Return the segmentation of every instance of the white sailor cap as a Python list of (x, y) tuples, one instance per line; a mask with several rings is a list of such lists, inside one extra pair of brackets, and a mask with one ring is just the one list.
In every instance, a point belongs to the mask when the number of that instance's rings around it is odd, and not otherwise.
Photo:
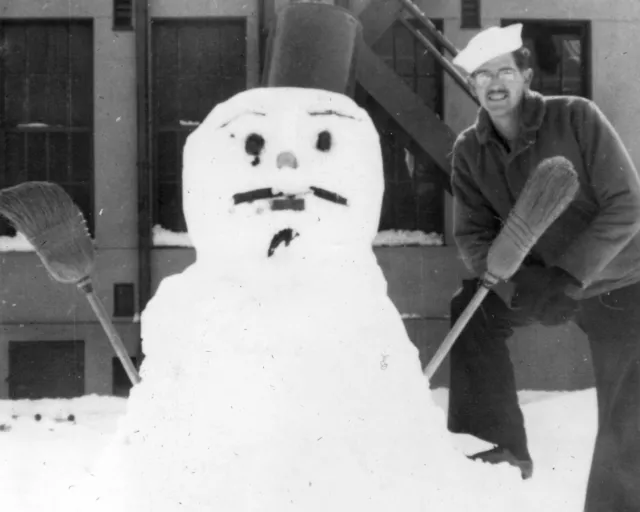
[(522, 23), (501, 27), (493, 26), (479, 33), (471, 39), (465, 48), (457, 54), (453, 61), (454, 64), (460, 67), (470, 74), (474, 72), (479, 66), (496, 57), (519, 49), (523, 44), (521, 36), (522, 28)]

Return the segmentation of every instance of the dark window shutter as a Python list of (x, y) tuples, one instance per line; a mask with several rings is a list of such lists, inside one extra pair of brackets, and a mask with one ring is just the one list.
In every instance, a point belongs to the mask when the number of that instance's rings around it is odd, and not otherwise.
[(133, 283), (114, 283), (114, 317), (133, 317), (135, 313), (135, 289)]
[(481, 28), (481, 9), (480, 0), (461, 0), (461, 29), (477, 29)]
[(113, 30), (133, 30), (133, 0), (113, 0)]

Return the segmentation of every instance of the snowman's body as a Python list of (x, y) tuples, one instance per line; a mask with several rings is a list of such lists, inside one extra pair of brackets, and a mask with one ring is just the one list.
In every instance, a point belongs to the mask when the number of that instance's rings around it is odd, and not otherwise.
[[(490, 470), (467, 460), (450, 445), (443, 413), (434, 406), (417, 354), (386, 291), (386, 283), (370, 246), (377, 228), (383, 184), (378, 137), (367, 115), (346, 97), (322, 91), (288, 89), (250, 90), (219, 106), (190, 137), (185, 148), (185, 214), (198, 261), (181, 274), (165, 279), (141, 318), (145, 356), (141, 382), (133, 390), (117, 436), (96, 474), (99, 500), (93, 500), (95, 510), (146, 511), (304, 512), (496, 510), (504, 482), (518, 480), (514, 470)], [(265, 189), (286, 194), (275, 199), (250, 192)]]

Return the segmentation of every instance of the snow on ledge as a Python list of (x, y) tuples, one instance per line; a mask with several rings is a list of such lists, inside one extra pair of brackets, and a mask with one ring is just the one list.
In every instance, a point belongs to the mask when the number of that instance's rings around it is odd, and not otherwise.
[(403, 313), (400, 315), (402, 319), (411, 319), (415, 320), (416, 319), (421, 319), (425, 316), (417, 313)]
[(159, 246), (180, 247), (192, 247), (192, 243), (187, 232), (173, 232), (164, 228), (158, 224), (153, 227), (152, 233), (153, 245), (157, 247)]
[[(435, 233), (426, 233), (419, 231), (391, 230), (379, 232), (374, 241), (373, 245), (386, 247), (397, 246), (442, 246), (443, 242), (442, 235)], [(170, 231), (159, 225), (153, 226), (153, 245), (157, 247), (193, 247), (188, 233), (184, 232), (179, 233)]]
[(18, 124), (19, 129), (20, 128), (48, 128), (50, 125), (40, 122), (31, 122), (29, 123), (22, 123)]
[(18, 232), (15, 236), (11, 237), (5, 236), (0, 236), (0, 252), (33, 252), (35, 249), (27, 239), (22, 233)]
[(435, 233), (425, 233), (421, 231), (393, 230), (382, 231), (377, 234), (373, 244), (375, 246), (405, 246), (409, 245), (416, 246), (443, 246), (443, 240), (442, 235)]

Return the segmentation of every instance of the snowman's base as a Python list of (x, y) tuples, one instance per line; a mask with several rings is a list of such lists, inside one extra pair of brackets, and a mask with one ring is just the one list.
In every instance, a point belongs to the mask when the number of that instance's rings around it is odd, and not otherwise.
[[(396, 512), (484, 511), (510, 496), (501, 494), (506, 482), (518, 484), (520, 477), (514, 469), (471, 462), (451, 445), (443, 414), (431, 398), (428, 383), (421, 373), (417, 351), (408, 338), (401, 319), (388, 298), (371, 292), (364, 308), (362, 294), (334, 293), (328, 280), (322, 279), (312, 293), (301, 298), (280, 281), (273, 281), (263, 295), (219, 283), (215, 300), (182, 304), (180, 287), (167, 287), (170, 307), (153, 321), (143, 318), (146, 337), (154, 332), (142, 370), (142, 382), (133, 388), (119, 430), (119, 440), (106, 450), (108, 459), (96, 482), (101, 505), (90, 512), (202, 511), (247, 512)], [(183, 317), (177, 306), (186, 307)], [(478, 487), (468, 495), (469, 486)], [(315, 283), (313, 276), (303, 277)]]

